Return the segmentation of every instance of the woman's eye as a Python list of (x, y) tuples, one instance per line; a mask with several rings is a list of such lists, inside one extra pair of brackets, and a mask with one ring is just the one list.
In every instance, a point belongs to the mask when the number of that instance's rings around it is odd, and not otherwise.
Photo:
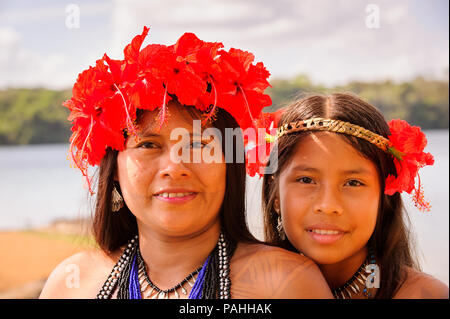
[(361, 186), (365, 185), (361, 182), (357, 180), (353, 180), (355, 179), (351, 180), (350, 180), (346, 182), (346, 185), (351, 186)]
[(144, 142), (138, 145), (139, 148), (152, 149), (157, 148), (157, 144), (156, 144), (152, 142)]
[(205, 146), (207, 146), (207, 144), (202, 142), (194, 142), (190, 144), (190, 148), (195, 149), (201, 149)]
[(309, 177), (299, 177), (301, 178), (297, 178), (296, 181), (304, 184), (312, 184), (313, 182), (313, 180)]

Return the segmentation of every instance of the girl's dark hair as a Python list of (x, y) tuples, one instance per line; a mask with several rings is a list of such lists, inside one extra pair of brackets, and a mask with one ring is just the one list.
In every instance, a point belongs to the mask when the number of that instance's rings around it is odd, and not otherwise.
[[(114, 180), (114, 176), (117, 165), (117, 159), (118, 151), (108, 148), (99, 166), (98, 177), (98, 185), (93, 222), (93, 231), (96, 242), (102, 250), (108, 253), (116, 250), (127, 243), (129, 239), (138, 232), (136, 218), (125, 204), (118, 212), (112, 212), (111, 205), (111, 200), (114, 183), (119, 186)], [(245, 197), (246, 175), (245, 162), (234, 161), (226, 162), (226, 188), (220, 212), (221, 227), (227, 237), (232, 243), (245, 242), (258, 242), (250, 232), (247, 225), (245, 215)], [(219, 108), (211, 126), (218, 129), (224, 137), (226, 128), (240, 128), (235, 119), (226, 111)], [(236, 153), (244, 152), (242, 137), (240, 130), (233, 130), (237, 132), (234, 143)], [(183, 110), (186, 110), (193, 119), (198, 119), (199, 111), (190, 106), (183, 106)], [(138, 110), (137, 115), (138, 123), (144, 113), (142, 110)], [(226, 151), (224, 138), (222, 138), (222, 150)]]
[[(403, 202), (399, 193), (389, 196), (384, 194), (385, 180), (389, 174), (396, 175), (395, 165), (391, 157), (374, 145), (365, 140), (344, 134), (341, 136), (362, 155), (373, 162), (377, 168), (381, 190), (380, 195), (378, 215), (375, 229), (368, 243), (374, 250), (381, 274), (380, 287), (377, 292), (376, 298), (392, 298), (406, 278), (406, 265), (419, 270), (418, 264), (412, 253), (410, 243), (411, 238), (409, 230), (406, 224), (409, 221), (404, 211)], [(334, 119), (349, 122), (360, 126), (385, 137), (389, 135), (389, 128), (382, 114), (373, 106), (351, 94), (343, 93), (336, 93), (328, 95), (313, 95), (302, 99), (286, 108), (278, 124), (280, 126), (292, 122), (317, 117)], [(278, 166), (275, 174), (264, 174), (262, 190), (262, 205), (264, 213), (264, 230), (266, 242), (292, 251), (296, 251), (295, 247), (287, 240), (281, 241), (276, 229), (278, 216), (274, 209), (274, 201), (277, 195), (279, 178), (280, 174), (290, 161), (295, 147), (310, 131), (286, 134), (278, 140), (278, 152), (270, 155), (278, 157)]]

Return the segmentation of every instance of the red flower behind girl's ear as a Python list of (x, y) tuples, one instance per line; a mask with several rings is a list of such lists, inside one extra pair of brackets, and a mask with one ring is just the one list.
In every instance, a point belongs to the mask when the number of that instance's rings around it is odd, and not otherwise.
[[(425, 135), (419, 127), (409, 125), (406, 121), (397, 119), (388, 122), (391, 134), (389, 138), (392, 145), (391, 152), (394, 156), (394, 161), (397, 172), (397, 177), (389, 175), (386, 180), (385, 194), (392, 195), (396, 192), (400, 193), (404, 191), (410, 194), (414, 191), (414, 200), (417, 207), (423, 210), (429, 210), (429, 203), (424, 200), (422, 188), (418, 174), (418, 170), (425, 166), (434, 164), (434, 159), (432, 155), (423, 151), (427, 143)], [(415, 179), (418, 175), (418, 187), (415, 186)]]

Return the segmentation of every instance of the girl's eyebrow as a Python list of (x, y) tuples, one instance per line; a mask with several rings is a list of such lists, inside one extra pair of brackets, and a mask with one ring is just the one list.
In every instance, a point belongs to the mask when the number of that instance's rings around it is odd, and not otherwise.
[(360, 174), (370, 175), (374, 174), (370, 171), (362, 167), (359, 167), (359, 168), (348, 170), (341, 171), (343, 172), (341, 173), (345, 175)]
[[(343, 170), (341, 171), (342, 175), (362, 174), (370, 175), (374, 174), (373, 173), (365, 168), (361, 167), (356, 167), (358, 168), (347, 170)], [(321, 171), (317, 168), (312, 167), (304, 164), (299, 164), (295, 166), (294, 166), (291, 171), (303, 171), (318, 172)]]

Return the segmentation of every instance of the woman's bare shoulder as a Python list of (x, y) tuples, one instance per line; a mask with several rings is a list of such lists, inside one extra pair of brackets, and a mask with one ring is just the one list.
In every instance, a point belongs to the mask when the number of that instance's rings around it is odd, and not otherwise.
[(316, 264), (306, 257), (297, 253), (293, 252), (277, 247), (260, 244), (239, 244), (233, 257), (231, 268), (232, 292), (234, 298), (288, 299), (313, 298), (332, 298), (332, 295), (325, 280)]
[(405, 281), (399, 289), (393, 298), (400, 299), (449, 299), (449, 289), (447, 285), (430, 275), (416, 270), (407, 266), (406, 270), (407, 276)]
[(68, 298), (72, 299), (79, 298), (95, 298), (95, 297), (114, 266), (120, 255), (119, 251), (111, 254), (107, 254), (97, 248), (80, 252), (65, 259), (55, 268), (49, 276), (39, 298)]

